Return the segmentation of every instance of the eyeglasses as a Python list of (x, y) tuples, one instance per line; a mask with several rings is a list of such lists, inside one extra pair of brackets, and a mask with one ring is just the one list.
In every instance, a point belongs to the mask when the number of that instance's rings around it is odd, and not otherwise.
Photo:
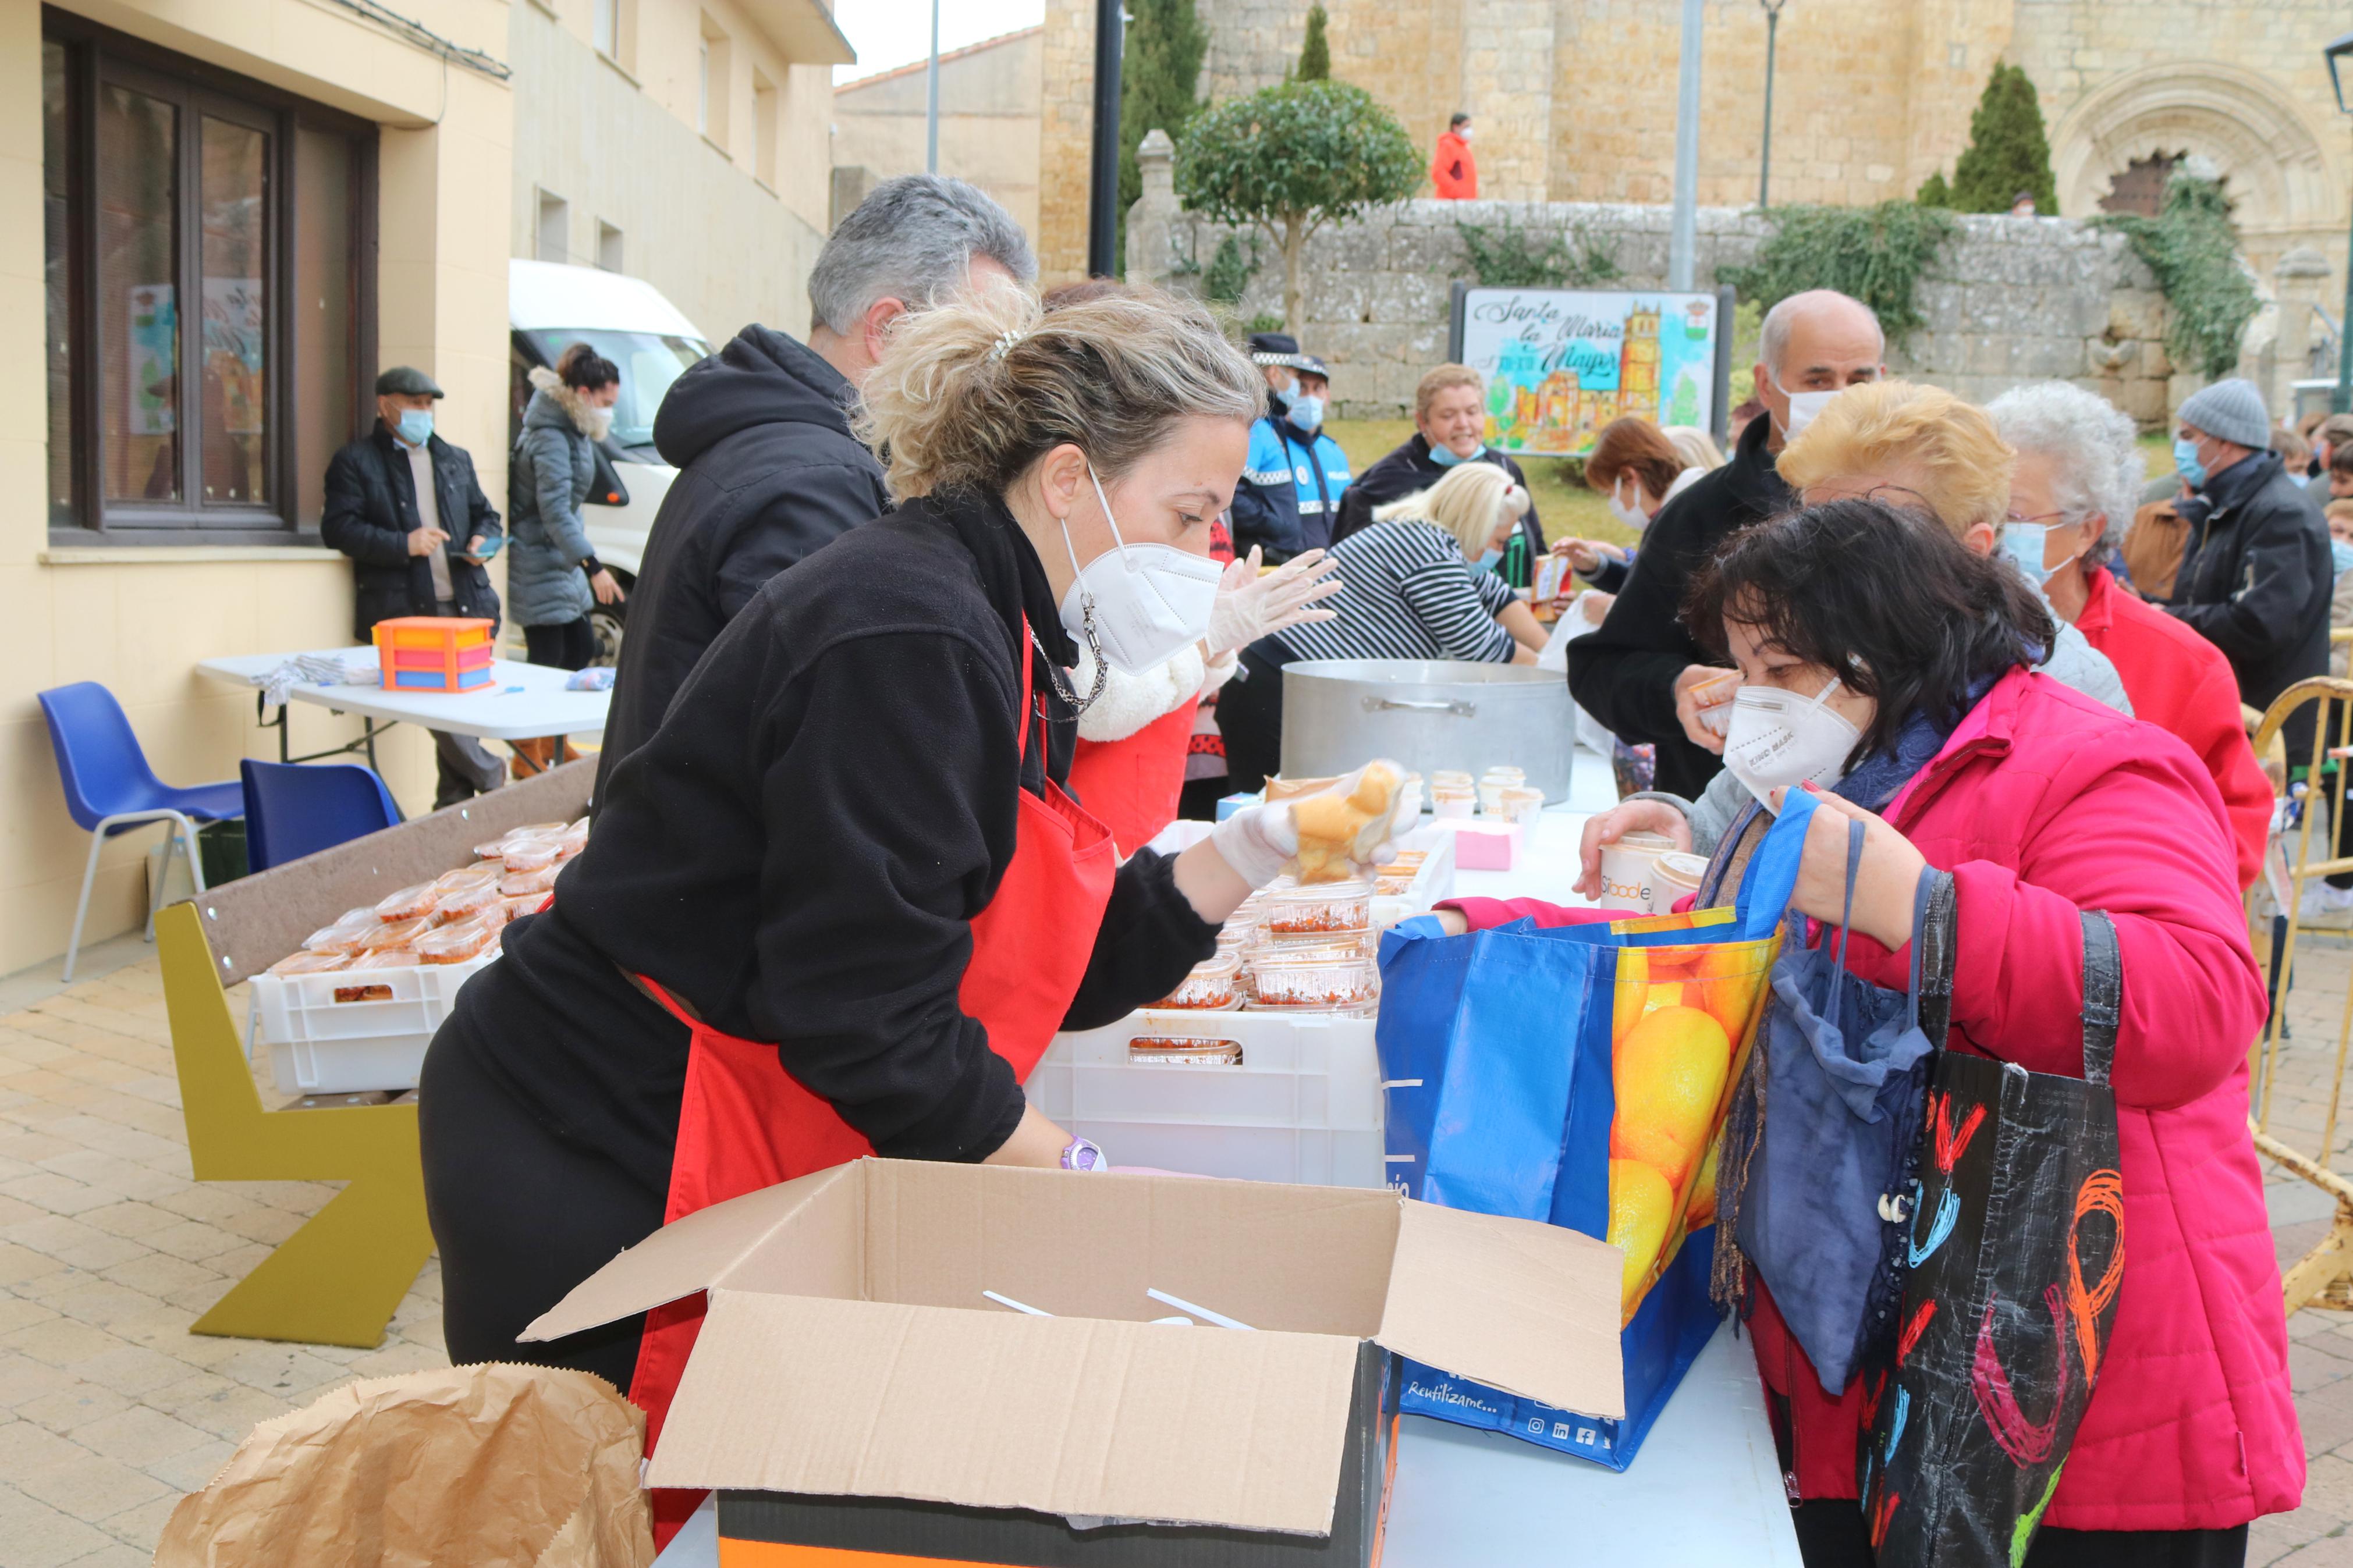
[(2065, 513), (2062, 510), (2053, 510), (2046, 513), (2026, 516), (2011, 512), (2005, 519), (2006, 522), (2013, 524), (2027, 524), (2041, 523), (2048, 525), (2056, 521), (2064, 526)]

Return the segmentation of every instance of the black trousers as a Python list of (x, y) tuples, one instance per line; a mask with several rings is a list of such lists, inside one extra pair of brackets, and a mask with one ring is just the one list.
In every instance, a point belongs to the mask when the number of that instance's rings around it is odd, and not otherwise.
[[(2249, 1530), (2243, 1525), (2227, 1530), (2154, 1531), (2090, 1531), (2045, 1527), (2039, 1531), (2024, 1560), (2024, 1568), (2243, 1568)], [(1861, 1508), (1852, 1500), (1828, 1500), (1805, 1502), (1791, 1510), (1806, 1568), (1874, 1568)]]
[(444, 1027), (427, 1054), (418, 1089), (419, 1129), (428, 1218), (441, 1257), (445, 1346), (453, 1363), (504, 1361), (588, 1371), (627, 1392), (632, 1377), (644, 1321), (641, 1315), (549, 1342), (522, 1343), (516, 1334), (613, 1257), (661, 1227), (667, 1193), (609, 1158), (554, 1136), (476, 1058), (463, 1014)]
[(596, 657), (596, 641), (590, 620), (585, 616), (573, 621), (548, 626), (527, 626), (523, 627), (528, 663), (575, 671), (586, 668)]
[(1283, 685), (1282, 669), (1296, 658), (1275, 638), (1269, 636), (1241, 650), (1240, 673), (1219, 690), (1217, 720), (1225, 746), (1229, 770), (1227, 794), (1256, 792), (1280, 768)]

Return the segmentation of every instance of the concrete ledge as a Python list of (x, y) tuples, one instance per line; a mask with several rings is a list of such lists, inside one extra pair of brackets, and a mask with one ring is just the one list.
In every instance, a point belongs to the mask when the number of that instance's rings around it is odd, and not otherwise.
[(213, 563), (290, 562), (323, 562), (345, 560), (339, 552), (322, 546), (280, 545), (129, 545), (51, 547), (38, 552), (36, 558), (38, 564), (52, 566), (154, 563), (189, 564)]

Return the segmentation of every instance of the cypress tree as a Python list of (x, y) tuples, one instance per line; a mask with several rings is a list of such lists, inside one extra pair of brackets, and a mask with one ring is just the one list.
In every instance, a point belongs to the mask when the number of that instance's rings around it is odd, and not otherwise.
[(1124, 275), (1124, 227), (1127, 211), (1142, 194), (1136, 151), (1146, 132), (1157, 127), (1180, 142), (1187, 123), (1203, 105), (1194, 93), (1207, 50), (1208, 36), (1196, 13), (1194, 0), (1128, 0), (1133, 19), (1127, 28), (1122, 73), (1121, 147), (1119, 168), (1119, 240), (1115, 254), (1117, 268)]
[(1331, 75), (1326, 12), (1323, 5), (1319, 3), (1312, 5), (1308, 13), (1304, 42), (1294, 79), (1300, 80), (1328, 80)]
[(2020, 193), (2031, 194), (2041, 216), (2057, 216), (2058, 208), (2048, 140), (2036, 90), (2022, 68), (1997, 62), (1971, 120), (1971, 142), (1957, 160), (1951, 184), (1951, 205), (1962, 212), (1996, 213), (2008, 212)]
[(1915, 203), (1923, 207), (1951, 208), (1954, 205), (1952, 193), (1942, 170), (1935, 172), (1923, 183), (1915, 197)]

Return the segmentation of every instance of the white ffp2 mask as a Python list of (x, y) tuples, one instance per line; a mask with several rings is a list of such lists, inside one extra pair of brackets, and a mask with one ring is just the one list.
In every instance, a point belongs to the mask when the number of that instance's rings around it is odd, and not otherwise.
[(1639, 530), (1646, 528), (1651, 520), (1649, 514), (1642, 510), (1638, 500), (1629, 502), (1622, 498), (1628, 476), (1621, 474), (1608, 499), (1608, 508), (1612, 517), (1623, 525)]
[(1782, 427), (1785, 441), (1796, 439), (1823, 410), (1841, 388), (1791, 392), (1778, 383), (1778, 373), (1770, 373), (1775, 386), (1787, 400), (1789, 408)]
[(1835, 676), (1811, 699), (1776, 688), (1743, 685), (1736, 692), (1723, 754), (1726, 767), (1767, 809), (1772, 790), (1810, 783), (1827, 789), (1844, 775), (1846, 759), (1862, 734), (1859, 728), (1827, 705), (1841, 683)]
[(1065, 520), (1060, 526), (1076, 578), (1058, 608), (1061, 623), (1074, 636), (1095, 646), (1109, 667), (1133, 676), (1151, 670), (1207, 633), (1222, 569), (1219, 563), (1156, 542), (1124, 543), (1098, 479), (1090, 466), (1089, 472), (1115, 545), (1082, 566), (1077, 561)]

